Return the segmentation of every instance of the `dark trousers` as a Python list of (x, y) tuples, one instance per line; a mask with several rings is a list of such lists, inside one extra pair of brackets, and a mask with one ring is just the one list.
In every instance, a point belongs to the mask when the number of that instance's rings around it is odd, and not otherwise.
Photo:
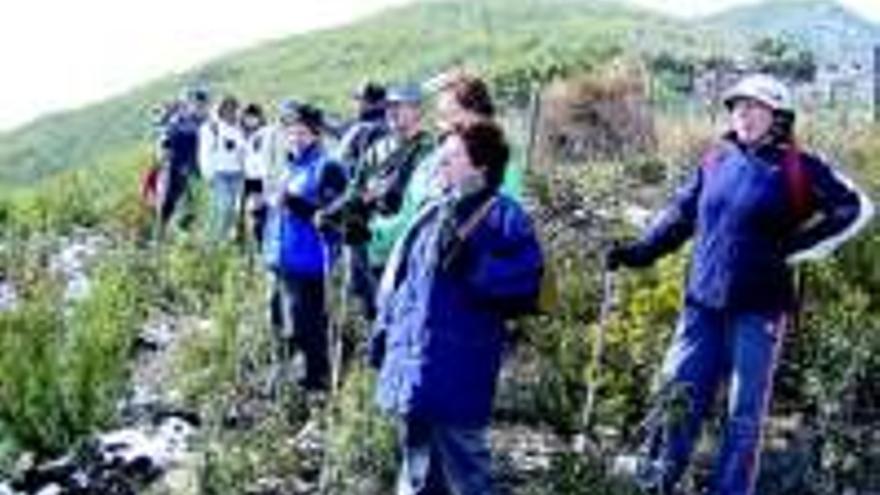
[(367, 244), (348, 246), (349, 253), (349, 280), (351, 293), (361, 301), (364, 314), (369, 321), (375, 319), (377, 309), (375, 300), (378, 282), (378, 278), (370, 265)]
[[(168, 166), (163, 169), (160, 177), (159, 218), (160, 225), (163, 229), (168, 224), (178, 208), (179, 204), (189, 193), (189, 186), (193, 174), (187, 171), (185, 167), (172, 167)], [(180, 219), (185, 222), (192, 219)]]
[(271, 318), (282, 359), (290, 359), (297, 348), (304, 353), (306, 368), (305, 376), (301, 383), (308, 390), (327, 390), (329, 382), (328, 320), (325, 304), (324, 283), (321, 277), (312, 277), (276, 275), (271, 300)]
[(258, 248), (262, 245), (263, 232), (268, 211), (263, 198), (264, 188), (263, 181), (258, 179), (245, 179), (243, 191), (239, 207), (238, 224), (238, 237), (242, 242), (246, 244), (250, 242), (249, 235)]

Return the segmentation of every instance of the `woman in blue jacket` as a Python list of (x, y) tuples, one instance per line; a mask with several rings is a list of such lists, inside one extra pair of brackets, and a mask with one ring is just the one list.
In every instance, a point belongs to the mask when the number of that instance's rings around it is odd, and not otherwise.
[(283, 371), (287, 367), (297, 345), (305, 355), (306, 373), (301, 385), (308, 390), (326, 390), (329, 383), (329, 362), (327, 338), (328, 324), (324, 285), (333, 250), (333, 241), (320, 233), (316, 227), (315, 218), (317, 213), (338, 198), (346, 187), (346, 175), (342, 166), (329, 158), (321, 143), (322, 113), (311, 106), (303, 105), (297, 108), (286, 129), (291, 148), (286, 171), (267, 223), (264, 249), (268, 265), (274, 276), (274, 283), (271, 304), (272, 322), (278, 337)]
[(498, 193), (509, 153), (501, 130), (490, 122), (479, 122), (453, 132), (441, 144), (439, 177), (445, 192), (425, 206), (396, 245), (385, 270), (378, 297), (379, 310), (370, 344), (372, 364), (380, 367), (377, 400), (381, 408), (399, 419), (402, 458), (397, 494), (444, 493), (448, 490), (459, 495), (484, 495), (494, 493), (490, 469), (488, 430), (492, 402), (506, 337), (504, 320), (531, 308), (538, 293), (543, 258), (528, 217), (515, 201)]
[(849, 229), (862, 212), (859, 196), (833, 169), (815, 156), (798, 150), (793, 138), (794, 108), (788, 88), (770, 76), (755, 75), (745, 78), (727, 93), (724, 102), (730, 112), (731, 131), (716, 144), (651, 230), (640, 241), (611, 250), (606, 259), (611, 270), (620, 265), (643, 267), (694, 238), (683, 311), (663, 368), (664, 386), (686, 395), (686, 414), (667, 426), (667, 441), (653, 445), (650, 465), (657, 469), (661, 493), (671, 493), (683, 474), (704, 417), (722, 380), (729, 382), (727, 419), (710, 488), (712, 494), (745, 495), (753, 493), (758, 469), (762, 424), (770, 402), (773, 378), (788, 313), (795, 301), (790, 261), (801, 252)]

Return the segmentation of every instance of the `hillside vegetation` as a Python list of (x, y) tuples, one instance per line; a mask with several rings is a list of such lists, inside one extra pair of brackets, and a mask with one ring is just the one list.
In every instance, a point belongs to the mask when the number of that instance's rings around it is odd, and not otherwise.
[[(18, 475), (32, 463), (56, 458), (84, 444), (95, 433), (131, 424), (124, 407), (139, 390), (158, 394), (151, 405), (195, 411), (202, 421), (185, 466), (186, 489), (167, 477), (138, 493), (178, 495), (312, 493), (371, 495), (390, 492), (397, 463), (393, 424), (371, 404), (375, 375), (363, 363), (364, 322), (355, 311), (342, 310), (341, 290), (332, 291), (332, 318), (350, 356), (341, 391), (324, 402), (310, 402), (293, 387), (272, 398), (265, 391), (273, 358), (266, 315), (266, 276), (258, 261), (233, 248), (207, 242), (199, 226), (158, 247), (151, 239), (151, 211), (139, 201), (138, 180), (149, 159), (149, 106), (174, 94), (184, 82), (204, 77), (217, 92), (229, 91), (264, 102), (297, 95), (344, 113), (350, 89), (363, 78), (421, 79), (452, 63), (466, 63), (487, 75), (509, 122), (525, 113), (523, 107), (533, 83), (584, 71), (599, 79), (610, 60), (638, 61), (646, 52), (685, 55), (723, 50), (723, 30), (698, 31), (658, 16), (612, 4), (583, 0), (462, 1), (417, 3), (343, 28), (297, 36), (227, 56), (188, 73), (164, 79), (99, 105), (47, 118), (0, 138), (0, 283), (16, 287), (17, 304), (0, 312), (0, 481)], [(548, 260), (559, 276), (559, 308), (553, 313), (515, 321), (510, 352), (500, 381), (493, 421), (493, 452), (498, 483), (511, 495), (631, 495), (636, 492), (609, 474), (608, 459), (637, 445), (640, 421), (651, 405), (650, 387), (674, 328), (680, 304), (686, 252), (668, 257), (652, 269), (620, 272), (600, 374), (591, 365), (602, 294), (601, 250), (612, 240), (636, 235), (634, 227), (624, 220), (627, 205), (657, 209), (686, 172), (718, 125), (702, 112), (665, 112), (649, 106), (658, 129), (656, 149), (615, 161), (592, 159), (531, 169), (527, 174), (525, 200), (535, 220)], [(880, 491), (880, 423), (877, 378), (880, 368), (880, 231), (876, 222), (829, 260), (809, 265), (800, 332), (789, 335), (778, 377), (759, 490), (762, 495), (833, 495)], [(838, 128), (831, 119), (822, 126), (804, 126), (803, 143), (833, 157), (876, 200), (880, 195), (880, 127)], [(83, 239), (98, 239), (98, 252), (83, 270), (89, 288), (81, 298), (69, 297), (70, 282), (56, 265), (57, 255)], [(594, 420), (587, 432), (597, 447), (586, 454), (573, 449), (590, 378), (600, 386)], [(169, 338), (158, 350), (141, 350), (146, 330), (167, 324)], [(703, 486), (709, 440), (701, 448), (688, 487)], [(524, 148), (527, 140), (521, 129), (508, 125), (514, 148)], [(204, 219), (207, 205), (197, 190), (197, 219)]]
[(348, 96), (357, 84), (367, 78), (420, 81), (453, 64), (464, 62), (488, 73), (498, 89), (510, 99), (523, 99), (529, 79), (585, 69), (634, 42), (644, 46), (673, 46), (687, 50), (712, 48), (698, 32), (684, 32), (678, 24), (662, 17), (609, 2), (587, 0), (456, 0), (433, 2), (421, 2), (384, 13), (349, 26), (295, 36), (222, 57), (186, 73), (158, 80), (127, 94), (82, 109), (49, 116), (16, 131), (0, 135), (0, 183), (24, 184), (68, 168), (87, 167), (107, 154), (120, 152), (150, 137), (149, 109), (159, 102), (174, 96), (187, 81), (206, 81), (217, 94), (227, 92), (272, 105), (282, 98), (294, 96), (318, 103), (338, 112), (348, 112)]

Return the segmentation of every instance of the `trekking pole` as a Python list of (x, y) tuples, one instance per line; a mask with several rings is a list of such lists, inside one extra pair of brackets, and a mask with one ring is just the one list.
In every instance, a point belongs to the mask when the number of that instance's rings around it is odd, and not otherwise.
[[(603, 368), (606, 335), (614, 304), (616, 284), (615, 272), (609, 269), (603, 253), (601, 261), (601, 289), (602, 293), (599, 311), (599, 318), (597, 323), (591, 358), (587, 372), (587, 391), (584, 406), (581, 412), (580, 425), (583, 433), (575, 439), (576, 450), (586, 454), (590, 446), (587, 442), (593, 424), (596, 401), (599, 385), (599, 381)], [(620, 214), (620, 185), (621, 173), (619, 165), (615, 164), (612, 169), (611, 186), (609, 192), (612, 215)], [(592, 447), (594, 452), (598, 454), (599, 446), (597, 441)]]
[(332, 250), (325, 236), (322, 240), (322, 247), (324, 251), (324, 280), (325, 306), (328, 313), (328, 331), (327, 350), (330, 363), (330, 396), (327, 402), (328, 412), (326, 416), (326, 422), (324, 450), (318, 482), (318, 493), (328, 493), (330, 485), (334, 482), (336, 475), (329, 449), (335, 424), (333, 400), (338, 396), (341, 379), (342, 357), (342, 328), (347, 315), (348, 264), (350, 257), (350, 250), (343, 247), (344, 257), (342, 261), (343, 273), (340, 290), (339, 311), (333, 313), (339, 316), (330, 316), (332, 285)]
[[(343, 351), (344, 326), (348, 318), (348, 293), (350, 282), (350, 269), (352, 258), (351, 249), (346, 248), (342, 248), (344, 258), (341, 263), (342, 267), (342, 279), (340, 283), (339, 309), (333, 323), (330, 344), (331, 374), (331, 394), (334, 396), (338, 393), (341, 383)], [(325, 263), (329, 264), (330, 248), (326, 247), (327, 254)], [(328, 274), (327, 279), (327, 283), (330, 287), (330, 277)], [(332, 270), (329, 266), (324, 270)]]
[(613, 271), (602, 269), (602, 297), (600, 305), (599, 319), (597, 324), (591, 359), (587, 372), (587, 393), (584, 406), (581, 412), (581, 428), (584, 433), (575, 440), (576, 449), (583, 452), (588, 449), (587, 438), (592, 422), (595, 409), (596, 399), (603, 363), (605, 347), (605, 339), (614, 303), (615, 277)]
[(806, 296), (807, 284), (807, 272), (804, 266), (795, 267), (794, 273), (795, 295), (795, 300), (794, 305), (791, 311), (791, 331), (798, 335), (803, 325), (803, 312), (804, 300)]

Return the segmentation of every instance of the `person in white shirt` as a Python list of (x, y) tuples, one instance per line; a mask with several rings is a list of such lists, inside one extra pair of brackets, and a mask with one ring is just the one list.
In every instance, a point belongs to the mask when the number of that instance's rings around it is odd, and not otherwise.
[(239, 236), (244, 241), (249, 241), (248, 236), (260, 246), (262, 238), (262, 232), (266, 215), (266, 206), (264, 196), (266, 189), (266, 182), (273, 159), (273, 129), (267, 125), (264, 111), (260, 105), (252, 103), (243, 108), (241, 119), (241, 126), (245, 141), (244, 172), (244, 187), (239, 210)]
[(239, 103), (234, 97), (225, 97), (219, 103), (214, 117), (203, 124), (200, 129), (199, 144), (199, 167), (203, 177), (210, 187), (212, 209), (210, 217), (209, 234), (214, 241), (221, 241), (230, 237), (243, 187), (244, 179), (245, 137), (238, 123)]

